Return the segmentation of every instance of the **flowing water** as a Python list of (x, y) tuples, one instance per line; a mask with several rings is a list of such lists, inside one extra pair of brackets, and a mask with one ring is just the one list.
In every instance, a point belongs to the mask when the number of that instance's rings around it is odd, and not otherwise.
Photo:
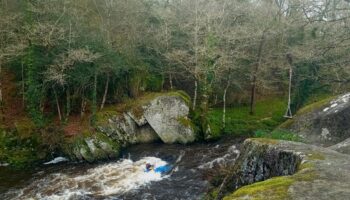
[[(117, 161), (112, 161), (107, 163), (91, 164), (86, 164), (62, 163), (38, 168), (31, 171), (13, 171), (5, 167), (0, 167), (0, 199), (45, 199), (49, 200), (60, 199), (113, 199), (117, 200), (128, 199), (172, 200), (179, 199), (202, 199), (208, 188), (209, 184), (205, 177), (206, 173), (215, 169), (222, 165), (232, 165), (237, 157), (239, 153), (237, 145), (239, 141), (227, 141), (208, 144), (195, 144), (186, 146), (180, 145), (150, 144), (133, 146), (123, 152), (122, 158)], [(153, 171), (149, 172), (145, 172), (145, 163), (152, 163), (155, 167), (167, 165), (172, 166), (172, 172), (165, 174), (156, 173)]]

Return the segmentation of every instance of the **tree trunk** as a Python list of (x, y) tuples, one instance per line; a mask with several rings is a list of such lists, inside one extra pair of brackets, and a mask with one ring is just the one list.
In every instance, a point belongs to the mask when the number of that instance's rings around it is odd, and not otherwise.
[(223, 111), (222, 120), (223, 128), (225, 128), (226, 124), (226, 99), (227, 91), (229, 87), (229, 82), (228, 82), (224, 90), (223, 101)]
[(169, 77), (170, 89), (173, 90), (173, 84), (172, 75), (173, 74), (169, 73)]
[(3, 100), (2, 85), (2, 66), (0, 61), (0, 121), (3, 121), (4, 119), (4, 109)]
[(195, 82), (195, 87), (194, 91), (193, 106), (193, 110), (197, 109), (196, 108), (196, 104), (198, 92), (198, 83), (196, 79)]
[(57, 110), (60, 122), (61, 120), (62, 122), (62, 118), (60, 106), (58, 98), (57, 93), (54, 87), (53, 89), (56, 101)]
[(258, 57), (253, 74), (252, 84), (251, 91), (250, 108), (250, 114), (253, 115), (254, 115), (255, 111), (256, 91), (257, 77), (257, 75), (261, 64), (262, 56), (262, 51), (265, 40), (265, 32), (267, 31), (264, 31), (262, 35), (261, 40), (259, 46), (258, 53)]
[(3, 102), (2, 86), (2, 65), (0, 61), (0, 106), (2, 106)]
[(94, 78), (93, 96), (91, 97), (93, 98), (92, 101), (92, 124), (94, 124), (96, 120), (97, 106), (97, 71), (95, 71)]
[(82, 96), (81, 109), (81, 118), (82, 120), (85, 114), (86, 108), (87, 102), (86, 104), (85, 98), (86, 97)]
[(24, 109), (25, 105), (25, 87), (24, 72), (24, 65), (22, 61), (21, 65), (21, 69), (22, 83), (22, 106)]
[(70, 115), (71, 109), (70, 90), (68, 86), (67, 85), (66, 94), (66, 117), (67, 121)]
[(193, 104), (193, 110), (197, 109), (196, 108), (196, 104), (198, 92), (198, 83), (197, 74), (198, 68), (197, 70), (198, 64), (198, 33), (199, 29), (198, 22), (198, 0), (195, 0), (195, 31), (194, 35), (195, 45), (195, 67), (194, 71), (195, 83), (194, 95)]
[(109, 82), (110, 78), (108, 74), (107, 73), (107, 78), (105, 88), (104, 94), (101, 105), (100, 109), (101, 111), (104, 107), (106, 100), (108, 92), (109, 84)]

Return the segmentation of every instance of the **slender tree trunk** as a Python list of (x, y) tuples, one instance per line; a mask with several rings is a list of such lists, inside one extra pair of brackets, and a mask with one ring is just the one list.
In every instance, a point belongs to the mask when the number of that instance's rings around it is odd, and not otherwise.
[(22, 87), (22, 106), (24, 109), (25, 105), (25, 87), (24, 72), (24, 65), (22, 61), (21, 66), (21, 71), (22, 85), (21, 83)]
[(85, 115), (86, 108), (87, 102), (86, 104), (85, 98), (86, 97), (82, 96), (81, 107), (81, 113), (80, 111), (81, 115), (81, 118), (82, 120)]
[(173, 74), (169, 73), (169, 81), (171, 90), (173, 90), (173, 84), (172, 75)]
[(109, 82), (110, 78), (108, 74), (107, 73), (107, 78), (106, 82), (105, 89), (101, 105), (100, 109), (101, 111), (104, 107), (106, 100), (108, 92), (109, 84)]
[(70, 91), (69, 86), (67, 86), (66, 91), (66, 117), (67, 121), (70, 115), (71, 109), (71, 102)]
[(2, 86), (2, 65), (0, 61), (0, 105), (1, 107), (3, 103), (3, 99)]
[(223, 109), (222, 124), (223, 128), (225, 128), (226, 124), (226, 99), (227, 91), (229, 87), (229, 82), (228, 82), (224, 90), (223, 101)]
[(95, 71), (94, 78), (93, 96), (91, 97), (93, 98), (92, 101), (93, 101), (92, 104), (93, 104), (92, 107), (92, 124), (94, 124), (96, 120), (97, 106), (97, 71)]
[(4, 119), (4, 107), (2, 88), (2, 65), (0, 61), (0, 121), (3, 121)]
[(198, 0), (195, 0), (195, 30), (194, 34), (195, 50), (195, 67), (194, 71), (195, 83), (194, 95), (193, 102), (193, 110), (197, 109), (196, 108), (197, 99), (198, 91), (198, 81), (197, 77), (198, 69), (198, 34), (199, 29), (198, 22)]
[(54, 93), (56, 102), (57, 110), (60, 122), (61, 121), (62, 121), (61, 109), (60, 106), (58, 98), (57, 93), (54, 87), (53, 89)]
[(196, 108), (196, 104), (198, 92), (198, 83), (196, 79), (195, 81), (194, 95), (193, 102), (193, 110), (197, 109)]
[(264, 31), (262, 35), (261, 40), (259, 46), (258, 53), (258, 57), (253, 74), (252, 84), (251, 91), (250, 108), (250, 114), (253, 115), (254, 115), (255, 111), (256, 91), (257, 77), (257, 75), (261, 64), (262, 56), (262, 51), (265, 40), (265, 32), (267, 31)]

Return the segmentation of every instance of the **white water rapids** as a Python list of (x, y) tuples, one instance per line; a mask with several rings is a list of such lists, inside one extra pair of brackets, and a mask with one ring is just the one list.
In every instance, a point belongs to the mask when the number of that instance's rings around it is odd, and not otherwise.
[[(242, 141), (232, 140), (225, 140), (214, 143), (201, 143), (184, 146), (179, 144), (169, 145), (159, 143), (138, 145), (133, 146), (125, 150), (118, 161), (110, 161), (106, 163), (98, 163), (90, 164), (86, 163), (58, 162), (66, 159), (62, 158), (56, 158), (40, 167), (35, 168), (31, 171), (18, 171), (12, 170), (7, 167), (0, 167), (0, 200), (25, 200), (29, 199), (42, 200), (145, 200), (168, 200), (172, 199), (185, 200), (199, 200), (204, 199), (207, 191), (210, 186), (209, 182), (216, 172), (223, 167), (233, 165), (239, 154), (239, 143)], [(144, 173), (146, 162), (155, 165), (155, 167), (163, 166), (167, 164), (173, 167), (172, 171), (167, 175), (152, 172)]]
[(83, 174), (76, 174), (72, 175), (60, 173), (54, 173), (42, 179), (37, 180), (27, 187), (21, 190), (15, 199), (39, 199), (52, 200), (75, 199), (79, 199), (91, 195), (103, 197), (117, 194), (121, 194), (133, 190), (135, 190), (152, 182), (161, 180), (167, 177), (153, 171), (149, 172), (145, 172), (145, 164), (148, 163), (152, 164), (156, 167), (166, 165), (166, 162), (156, 157), (145, 157), (135, 162), (131, 161), (133, 160), (126, 159), (113, 163), (106, 164), (95, 167), (88, 170)]

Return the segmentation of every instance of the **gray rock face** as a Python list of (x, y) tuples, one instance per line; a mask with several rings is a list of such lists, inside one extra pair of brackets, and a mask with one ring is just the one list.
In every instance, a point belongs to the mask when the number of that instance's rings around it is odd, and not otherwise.
[(327, 104), (319, 108), (304, 114), (298, 115), (292, 120), (293, 122), (288, 128), (293, 132), (298, 133), (306, 142), (320, 146), (330, 146), (340, 142), (350, 137), (350, 92), (337, 98), (331, 101)]
[(241, 152), (241, 155), (233, 168), (233, 172), (228, 179), (227, 185), (230, 186), (228, 191), (235, 191), (224, 198), (224, 200), (263, 199), (294, 199), (325, 200), (334, 199), (341, 200), (350, 199), (350, 156), (348, 155), (339, 153), (329, 149), (295, 142), (260, 139), (249, 139), (244, 142), (244, 146)]
[(155, 131), (147, 124), (138, 127), (137, 123), (127, 114), (125, 113), (118, 116), (114, 116), (110, 119), (107, 124), (98, 127), (99, 131), (103, 132), (109, 137), (123, 145), (121, 146), (126, 146), (130, 144), (145, 143), (151, 143), (159, 140), (159, 138)]
[(186, 143), (193, 142), (195, 139), (194, 131), (191, 125), (184, 123), (180, 120), (186, 120), (189, 113), (189, 108), (181, 97), (166, 96), (162, 96), (153, 100), (148, 108), (144, 114), (145, 118), (150, 125), (155, 131), (164, 143), (175, 143), (177, 142), (182, 143)]
[(120, 147), (118, 143), (114, 142), (109, 138), (101, 133), (96, 133), (95, 135), (82, 138), (77, 138), (64, 149), (64, 153), (69, 156), (71, 160), (85, 161), (92, 162), (100, 160), (103, 160), (111, 158), (115, 158), (119, 156), (120, 151)]
[(350, 138), (349, 138), (345, 140), (344, 141), (332, 146), (328, 147), (328, 148), (336, 151), (342, 153), (346, 154), (350, 154)]
[(171, 96), (166, 93), (154, 97), (146, 101), (142, 101), (141, 105), (138, 103), (133, 107), (121, 114), (110, 117), (108, 121), (102, 125), (98, 126), (99, 131), (104, 133), (111, 138), (119, 142), (123, 146), (127, 146), (128, 144), (145, 143), (151, 143), (160, 139), (165, 143), (187, 143), (195, 141), (195, 136), (191, 121), (187, 117), (189, 113), (189, 108), (182, 96), (172, 94)]

